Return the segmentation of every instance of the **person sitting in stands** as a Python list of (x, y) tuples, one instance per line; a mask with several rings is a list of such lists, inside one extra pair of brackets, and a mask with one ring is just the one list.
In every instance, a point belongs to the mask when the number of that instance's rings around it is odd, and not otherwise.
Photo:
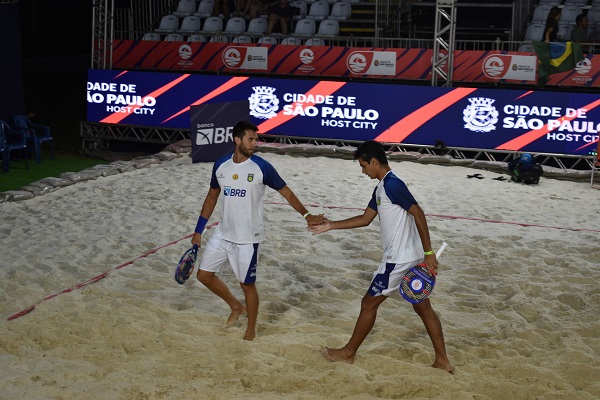
[(270, 7), (274, 6), (278, 3), (277, 1), (261, 0), (248, 0), (244, 9), (243, 14), (245, 15), (249, 15), (250, 19), (256, 18), (263, 14), (266, 14)]
[(269, 11), (269, 24), (267, 33), (273, 33), (274, 29), (278, 26), (280, 33), (285, 34), (289, 34), (289, 28), (291, 21), (292, 17), (300, 12), (299, 8), (291, 6), (289, 3), (289, 0), (279, 0), (279, 4), (272, 7)]
[(588, 34), (589, 21), (588, 17), (584, 14), (579, 14), (576, 18), (576, 27), (572, 31), (570, 36), (571, 42), (584, 43), (581, 48), (585, 52), (590, 52), (590, 47), (588, 43), (594, 43), (598, 42), (598, 39), (590, 37)]

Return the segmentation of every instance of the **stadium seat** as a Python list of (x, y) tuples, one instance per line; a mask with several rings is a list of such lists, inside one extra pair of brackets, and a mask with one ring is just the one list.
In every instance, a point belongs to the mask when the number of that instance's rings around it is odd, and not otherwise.
[(27, 142), (33, 144), (35, 161), (38, 165), (41, 161), (41, 145), (44, 143), (49, 143), (50, 147), (50, 155), (53, 160), (53, 139), (51, 135), (49, 126), (40, 124), (33, 123), (27, 116), (18, 114), (13, 116), (13, 121), (15, 126), (26, 138)]
[(327, 19), (320, 22), (319, 25), (316, 35), (328, 36), (338, 36), (339, 34), (339, 22), (336, 20), (331, 20)]
[(294, 34), (299, 35), (304, 35), (311, 36), (315, 34), (316, 30), (316, 24), (315, 20), (307, 18), (306, 18), (299, 21), (295, 24), (294, 33)]
[(329, 4), (324, 1), (316, 1), (310, 5), (309, 11), (305, 18), (311, 19), (317, 21), (321, 21), (327, 18), (330, 14)]
[(172, 14), (182, 18), (187, 16), (191, 16), (196, 10), (196, 1), (194, 0), (179, 0), (177, 4), (177, 6), (176, 10), (172, 12)]
[(201, 0), (198, 5), (198, 7), (196, 11), (195, 11), (193, 15), (200, 17), (201, 19), (205, 19), (211, 16), (212, 16), (214, 8), (214, 0)]
[(340, 1), (333, 4), (331, 11), (331, 13), (328, 17), (328, 19), (341, 20), (346, 20), (351, 18), (352, 12), (352, 7), (350, 3)]
[(193, 34), (188, 37), (188, 42), (205, 42), (207, 41), (206, 36), (205, 36), (201, 34)]
[(301, 39), (297, 37), (289, 36), (290, 37), (285, 37), (281, 42), (282, 45), (302, 45), (302, 43)]
[(296, 7), (300, 10), (298, 14), (297, 14), (292, 17), (292, 21), (298, 21), (306, 17), (306, 16), (308, 12), (308, 8), (307, 1), (303, 0), (297, 0), (290, 3), (290, 6)]
[(183, 18), (181, 25), (178, 32), (185, 33), (192, 33), (199, 32), (202, 27), (202, 22), (200, 16), (191, 15)]
[(574, 28), (575, 28), (576, 24), (574, 23), (565, 22), (559, 21), (558, 28), (557, 37), (561, 39), (561, 40), (570, 41), (571, 39), (571, 33)]
[(306, 40), (305, 45), (308, 46), (326, 46), (326, 42), (322, 38), (314, 37), (315, 38), (310, 38)]
[(268, 29), (268, 20), (264, 18), (260, 17), (258, 17), (249, 21), (248, 26), (246, 32), (249, 33), (255, 33), (259, 34), (266, 33)]
[(258, 44), (278, 44), (278, 40), (274, 37), (270, 36), (262, 36), (264, 37), (260, 37), (257, 43)]
[(582, 11), (581, 7), (577, 6), (566, 6), (562, 8), (562, 15), (560, 21), (561, 22), (575, 23), (576, 16), (582, 13)]
[(517, 51), (520, 52), (535, 52), (535, 48), (534, 48), (532, 43), (523, 43), (518, 49)]
[(159, 41), (161, 40), (161, 36), (159, 33), (155, 32), (148, 32), (147, 34), (146, 32), (142, 38), (142, 40), (147, 41)]
[(224, 35), (215, 35), (210, 38), (209, 42), (220, 42), (225, 43), (229, 42), (229, 37)]
[(28, 170), (28, 162), (26, 138), (23, 132), (12, 128), (9, 124), (4, 121), (0, 121), (0, 153), (2, 153), (2, 168), (4, 173), (9, 172), (10, 157), (13, 150), (20, 150), (25, 152), (24, 158), (26, 163), (26, 167)]
[(224, 33), (231, 34), (238, 34), (245, 33), (246, 31), (246, 22), (244, 18), (240, 17), (234, 17), (227, 20), (227, 21)]
[(549, 12), (553, 6), (549, 4), (538, 4), (540, 5), (536, 6), (533, 12), (531, 23), (538, 23), (545, 24), (547, 17)]
[(589, 0), (565, 0), (563, 4), (566, 6), (577, 6), (581, 8), (582, 7), (587, 5), (588, 1)]
[(223, 30), (223, 20), (219, 17), (208, 17), (204, 22), (202, 32), (206, 33), (210, 33), (219, 32)]
[(537, 23), (535, 24), (531, 23), (533, 24), (528, 25), (525, 35), (524, 40), (532, 40), (541, 41), (543, 38), (545, 26), (544, 24)]
[(162, 17), (159, 24), (158, 28), (154, 29), (155, 32), (162, 33), (171, 33), (177, 31), (179, 28), (179, 18), (174, 15), (170, 14)]
[(253, 41), (251, 37), (245, 35), (241, 35), (233, 38), (232, 43), (253, 43)]
[(184, 38), (182, 34), (176, 33), (171, 33), (167, 35), (166, 35), (164, 39), (162, 40), (167, 41), (184, 41)]

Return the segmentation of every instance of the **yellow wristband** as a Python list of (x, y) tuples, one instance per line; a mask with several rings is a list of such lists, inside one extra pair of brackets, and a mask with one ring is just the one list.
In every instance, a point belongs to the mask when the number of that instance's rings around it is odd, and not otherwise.
[(426, 251), (425, 250), (424, 255), (433, 255), (434, 253), (434, 251), (432, 250), (428, 251)]
[(305, 220), (309, 214), (310, 216), (311, 214), (312, 213), (308, 212), (304, 214), (303, 217)]

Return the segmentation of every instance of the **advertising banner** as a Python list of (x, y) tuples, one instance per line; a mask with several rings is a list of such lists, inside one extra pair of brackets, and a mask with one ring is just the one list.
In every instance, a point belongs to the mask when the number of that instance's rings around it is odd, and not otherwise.
[[(336, 46), (274, 45), (199, 42), (181, 42), (114, 40), (113, 45), (113, 68), (120, 69), (160, 70), (204, 72), (270, 74), (321, 77), (394, 79), (424, 81), (431, 81), (433, 50), (417, 48), (367, 48)], [(456, 50), (454, 54), (454, 70), (451, 78), (456, 82), (527, 84), (532, 86), (537, 84), (537, 55), (533, 52), (519, 52)], [(587, 55), (573, 70), (552, 75), (546, 86), (577, 87), (600, 87), (600, 55)]]
[(248, 101), (240, 101), (236, 102), (208, 104), (199, 105), (190, 107), (192, 151), (192, 162), (214, 162), (223, 155), (233, 151), (235, 146), (232, 136), (232, 131), (233, 127), (238, 121), (243, 120), (249, 121), (249, 106)]
[(163, 127), (190, 128), (190, 108), (198, 105), (247, 101), (250, 120), (258, 126), (261, 133), (302, 137), (354, 140), (373, 139), (390, 143), (433, 145), (439, 140), (452, 147), (509, 150), (563, 154), (586, 155), (595, 149), (600, 127), (600, 94), (578, 94), (559, 92), (481, 88), (454, 88), (375, 83), (330, 81), (302, 79), (274, 79), (266, 77), (222, 76), (150, 72), (90, 70), (87, 85), (88, 121), (93, 122)]

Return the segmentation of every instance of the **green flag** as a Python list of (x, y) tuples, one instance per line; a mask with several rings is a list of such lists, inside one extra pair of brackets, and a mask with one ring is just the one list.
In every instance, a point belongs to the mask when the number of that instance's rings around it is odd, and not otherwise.
[(584, 59), (582, 48), (580, 43), (570, 42), (554, 42), (548, 43), (540, 41), (533, 41), (532, 43), (538, 58), (538, 84), (542, 86), (548, 81), (549, 75), (561, 72), (565, 72), (571, 70), (575, 67), (576, 63)]

